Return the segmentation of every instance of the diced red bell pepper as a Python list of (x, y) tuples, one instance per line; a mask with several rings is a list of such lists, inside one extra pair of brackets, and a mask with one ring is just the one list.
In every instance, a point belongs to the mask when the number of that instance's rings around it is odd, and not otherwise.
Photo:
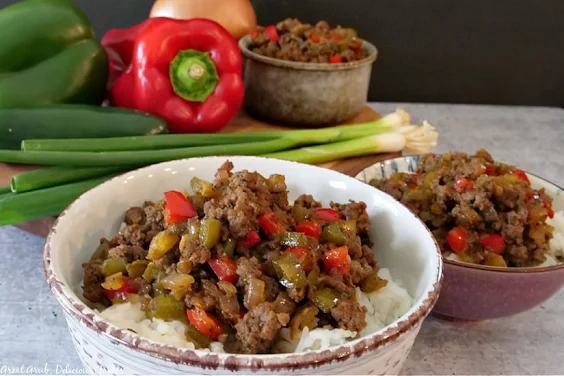
[(132, 280), (126, 277), (123, 277), (123, 283), (121, 287), (119, 289), (113, 290), (104, 289), (104, 294), (108, 299), (113, 300), (117, 295), (121, 293), (126, 294), (133, 294), (137, 293), (137, 289)]
[(490, 234), (485, 236), (480, 239), (480, 245), (485, 248), (497, 254), (503, 254), (505, 250), (505, 241), (503, 236), (498, 234)]
[(249, 231), (245, 239), (242, 239), (238, 241), (238, 246), (244, 247), (246, 248), (250, 248), (260, 242), (260, 237), (257, 231), (253, 230)]
[(347, 246), (343, 246), (327, 251), (323, 256), (324, 269), (326, 273), (332, 269), (336, 270), (341, 274), (345, 274), (350, 270), (351, 259), (348, 250)]
[(342, 58), (338, 55), (334, 55), (329, 58), (329, 62), (333, 64), (342, 63)]
[(260, 30), (261, 29), (257, 28), (255, 30), (254, 29), (250, 35), (251, 40), (253, 40), (253, 41), (257, 39), (260, 34)]
[(224, 334), (224, 330), (217, 318), (211, 314), (207, 312), (201, 308), (193, 308), (186, 311), (189, 320), (191, 324), (195, 326), (201, 333), (213, 339), (217, 339), (222, 334)]
[(469, 236), (468, 232), (465, 228), (461, 227), (456, 227), (449, 231), (447, 238), (447, 242), (449, 246), (454, 252), (458, 253), (462, 253), (466, 244), (468, 240), (468, 236)]
[(463, 177), (461, 178), (457, 178), (455, 181), (454, 186), (453, 186), (456, 192), (461, 193), (467, 192), (472, 190), (474, 185), (473, 181)]
[(267, 211), (262, 215), (258, 218), (259, 225), (267, 235), (277, 234), (283, 231), (283, 227), (276, 218), (275, 213), (271, 211)]
[(298, 246), (296, 247), (288, 248), (282, 253), (292, 253), (295, 255), (303, 269), (306, 273), (312, 270), (313, 266), (313, 262), (310, 251), (307, 247), (303, 246)]
[(359, 54), (361, 50), (362, 44), (362, 42), (361, 41), (357, 41), (351, 45), (352, 49), (354, 50), (356, 54)]
[(322, 229), (318, 222), (312, 221), (303, 221), (296, 225), (295, 229), (298, 233), (299, 232), (303, 233), (316, 239), (319, 239), (322, 231)]
[(277, 41), (279, 38), (279, 36), (275, 26), (274, 25), (270, 25), (266, 27), (264, 31), (268, 38), (272, 41)]
[(339, 41), (343, 39), (343, 37), (337, 33), (332, 33), (332, 39), (338, 41)]
[(187, 198), (185, 197), (183, 193), (176, 191), (169, 191), (164, 193), (166, 205), (165, 208), (165, 221), (167, 226), (180, 222), (190, 218), (196, 217), (197, 213), (193, 206), (192, 202)]
[(339, 212), (333, 209), (327, 208), (317, 208), (319, 209), (315, 209), (315, 213), (316, 217), (320, 219), (325, 221), (330, 222), (338, 220), (340, 216)]
[(495, 175), (496, 171), (496, 167), (494, 166), (488, 166), (487, 168), (486, 166), (485, 174), (490, 175)]
[(414, 183), (409, 186), (412, 190), (417, 188), (417, 184)]
[(543, 200), (543, 204), (547, 211), (547, 214), (550, 219), (554, 218), (554, 212), (551, 206), (548, 202), (547, 200)]
[(222, 258), (210, 259), (208, 263), (220, 281), (226, 281), (234, 284), (238, 281), (238, 276), (236, 273), (237, 268), (236, 264), (233, 260), (228, 257), (220, 257)]
[(521, 170), (516, 170), (511, 174), (517, 176), (519, 179), (530, 184), (530, 182), (525, 172)]
[(535, 199), (539, 199), (539, 195), (537, 193), (533, 192), (528, 192), (525, 197), (528, 200)]
[(319, 43), (320, 41), (320, 37), (316, 34), (312, 34), (309, 36), (309, 40), (314, 43)]

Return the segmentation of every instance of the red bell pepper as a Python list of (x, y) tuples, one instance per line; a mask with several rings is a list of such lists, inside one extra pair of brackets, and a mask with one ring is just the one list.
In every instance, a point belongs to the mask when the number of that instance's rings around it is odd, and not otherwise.
[(258, 218), (259, 225), (262, 228), (266, 235), (270, 235), (279, 233), (283, 231), (282, 225), (277, 221), (275, 214), (271, 211), (267, 211)]
[(329, 58), (329, 62), (333, 64), (337, 64), (342, 62), (342, 58), (338, 55), (334, 55)]
[(462, 227), (456, 227), (449, 231), (446, 239), (449, 246), (454, 252), (459, 254), (463, 252), (468, 240), (469, 235), (467, 230)]
[(465, 192), (471, 191), (473, 189), (474, 183), (473, 181), (463, 177), (461, 178), (457, 178), (454, 183), (454, 187), (455, 191), (461, 194)]
[(212, 20), (202, 19), (179, 20), (162, 17), (149, 19), (129, 29), (112, 29), (102, 38), (102, 44), (108, 54), (110, 62), (110, 100), (113, 106), (135, 109), (153, 114), (165, 120), (173, 133), (208, 133), (218, 131), (230, 122), (237, 113), (243, 102), (244, 88), (242, 77), (242, 58), (235, 39), (220, 25)]
[(332, 269), (336, 269), (340, 274), (345, 274), (350, 270), (351, 259), (348, 250), (347, 245), (327, 251), (323, 256), (323, 260), (325, 272), (327, 272)]
[(233, 284), (237, 283), (238, 277), (236, 271), (237, 267), (235, 262), (228, 257), (220, 257), (222, 258), (210, 259), (208, 263), (218, 278), (220, 280), (229, 282)]
[(511, 174), (517, 176), (519, 179), (529, 184), (530, 184), (530, 182), (525, 172), (521, 170), (516, 170)]
[(339, 212), (333, 209), (327, 208), (317, 208), (319, 209), (315, 209), (315, 213), (316, 217), (320, 219), (325, 221), (330, 222), (338, 220), (340, 216)]
[(554, 219), (554, 212), (552, 208), (551, 204), (549, 204), (547, 200), (543, 200), (543, 204), (547, 211), (547, 216), (552, 219), (553, 217)]
[(187, 316), (191, 324), (195, 326), (201, 333), (213, 339), (217, 339), (220, 335), (224, 333), (224, 330), (216, 317), (201, 308), (193, 308), (186, 311)]
[(503, 254), (505, 250), (505, 241), (503, 236), (498, 234), (490, 234), (483, 236), (480, 240), (480, 245), (484, 248), (488, 249), (497, 254)]
[(137, 289), (132, 280), (126, 277), (122, 277), (122, 283), (121, 287), (115, 290), (108, 289), (104, 289), (104, 294), (109, 300), (113, 300), (118, 294), (133, 294), (137, 293)]
[(311, 251), (306, 247), (302, 246), (295, 247), (289, 248), (282, 253), (293, 253), (296, 257), (303, 269), (306, 273), (310, 272), (313, 268), (313, 260), (311, 255)]
[(303, 221), (296, 225), (295, 230), (298, 232), (300, 232), (319, 240), (322, 231), (321, 227), (318, 222), (312, 221)]
[(244, 247), (246, 248), (250, 248), (260, 242), (260, 237), (257, 231), (253, 230), (249, 231), (245, 239), (242, 239), (238, 241), (238, 246)]
[(169, 226), (176, 223), (181, 222), (187, 219), (192, 218), (197, 216), (197, 213), (193, 206), (192, 202), (184, 196), (181, 192), (175, 191), (169, 191), (164, 193), (166, 205), (164, 210), (165, 222), (168, 227)]

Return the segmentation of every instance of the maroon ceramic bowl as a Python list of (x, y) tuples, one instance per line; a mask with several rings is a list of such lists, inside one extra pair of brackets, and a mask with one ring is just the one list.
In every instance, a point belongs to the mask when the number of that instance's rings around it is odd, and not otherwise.
[(522, 312), (534, 307), (551, 297), (564, 286), (564, 264), (542, 268), (495, 268), (452, 261), (443, 258), (444, 286), (433, 312), (442, 316), (466, 320), (481, 320), (499, 318)]
[[(499, 318), (523, 312), (536, 306), (553, 296), (564, 286), (564, 263), (546, 267), (516, 268), (501, 268), (478, 265), (454, 261), (443, 257), (443, 266), (444, 280), (440, 296), (432, 312), (442, 317), (463, 320), (482, 320)], [(386, 178), (398, 172), (414, 173), (419, 159), (419, 156), (407, 156), (380, 162), (360, 172), (355, 178), (367, 182), (373, 179), (379, 179)], [(528, 173), (529, 180), (535, 189), (543, 188), (553, 199), (553, 208), (555, 212), (564, 210), (564, 190), (552, 183)]]

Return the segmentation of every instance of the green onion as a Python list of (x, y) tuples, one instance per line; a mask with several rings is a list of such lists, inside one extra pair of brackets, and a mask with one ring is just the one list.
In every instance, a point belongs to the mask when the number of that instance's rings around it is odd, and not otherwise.
[(395, 133), (387, 133), (385, 134), (377, 135), (346, 141), (334, 143), (305, 147), (297, 149), (266, 154), (262, 156), (280, 159), (296, 161), (304, 163), (315, 164), (327, 162), (339, 159), (378, 153), (399, 151), (403, 149), (405, 145), (405, 139), (401, 134)]
[(0, 186), (0, 196), (6, 194), (13, 192), (11, 191), (11, 187), (9, 186)]
[(203, 146), (177, 149), (109, 152), (75, 152), (41, 151), (24, 151), (0, 150), (0, 161), (12, 163), (48, 165), (97, 166), (120, 165), (142, 165), (183, 158), (220, 155), (258, 155), (287, 149), (296, 146), (299, 142), (289, 139), (279, 139), (270, 141), (224, 145)]
[(409, 153), (421, 154), (427, 153), (436, 145), (438, 134), (432, 126), (425, 122), (422, 126), (404, 126), (400, 127), (394, 132), (379, 134), (346, 141), (305, 147), (299, 149), (283, 151), (265, 154), (262, 156), (295, 161), (306, 163), (315, 164), (328, 162), (339, 159), (378, 153), (397, 152), (404, 150)]
[(97, 185), (115, 176), (114, 174), (87, 180), (81, 182), (68, 184), (25, 193), (11, 195), (0, 200), (0, 225), (9, 225), (28, 221), (61, 213), (65, 208), (79, 196)]
[(19, 193), (26, 192), (68, 183), (119, 172), (124, 172), (133, 168), (132, 166), (126, 167), (122, 166), (116, 167), (74, 167), (56, 166), (54, 167), (44, 168), (21, 173), (13, 176), (11, 180), (11, 191)]
[(399, 110), (374, 121), (360, 124), (336, 126), (328, 128), (285, 131), (275, 131), (221, 134), (186, 134), (142, 136), (107, 138), (70, 139), (48, 139), (26, 140), (22, 141), (22, 151), (78, 151), (89, 152), (150, 150), (155, 149), (182, 148), (196, 146), (223, 145), (267, 141), (283, 138), (299, 141), (301, 145), (310, 144), (343, 141), (379, 133), (391, 132), (399, 126), (409, 123), (409, 116), (406, 112)]

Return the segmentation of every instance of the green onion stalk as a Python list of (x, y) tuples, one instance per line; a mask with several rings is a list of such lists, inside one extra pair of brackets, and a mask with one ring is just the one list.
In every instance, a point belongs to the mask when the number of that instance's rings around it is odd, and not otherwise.
[(114, 174), (87, 180), (29, 192), (8, 195), (4, 198), (0, 200), (0, 225), (6, 225), (15, 224), (53, 215), (59, 214), (73, 201), (83, 193), (116, 175)]
[(44, 168), (25, 172), (12, 176), (10, 188), (12, 192), (20, 193), (32, 191), (73, 182), (111, 174), (121, 172), (125, 172), (136, 167), (136, 166), (99, 167), (78, 167), (54, 166), (52, 167)]
[(169, 149), (203, 146), (257, 143), (274, 140), (282, 138), (294, 140), (301, 145), (343, 141), (378, 133), (384, 133), (393, 131), (399, 126), (408, 124), (410, 120), (409, 113), (399, 109), (395, 112), (373, 121), (359, 124), (338, 126), (329, 128), (283, 131), (272, 131), (241, 133), (223, 134), (164, 134), (149, 136), (116, 137), (112, 138), (64, 139), (46, 139), (24, 140), (20, 148), (24, 151), (69, 151), (92, 152), (108, 152)]
[(394, 132), (385, 133), (368, 136), (346, 141), (303, 147), (298, 149), (276, 152), (262, 155), (266, 157), (295, 161), (303, 163), (316, 164), (328, 162), (344, 158), (354, 157), (379, 153), (387, 153), (403, 151), (409, 154), (422, 154), (430, 152), (433, 147), (437, 145), (438, 134), (433, 126), (426, 122), (421, 126), (417, 126), (411, 125), (398, 127)]
[[(0, 150), (0, 161), (9, 162), (51, 165), (56, 167), (19, 174), (12, 178), (11, 187), (0, 187), (0, 225), (13, 224), (59, 213), (82, 193), (120, 173), (147, 164), (175, 159), (211, 155), (258, 155), (307, 163), (321, 163), (343, 158), (377, 153), (402, 151), (419, 154), (428, 152), (436, 145), (438, 134), (428, 122), (420, 126), (408, 125), (409, 116), (400, 110), (375, 122), (313, 130), (258, 132), (236, 135), (239, 141), (246, 137), (243, 142), (235, 143), (229, 138), (230, 143), (159, 149), (151, 149), (157, 144), (151, 144), (151, 148), (131, 151), (46, 151), (41, 147), (28, 151)], [(174, 135), (187, 140), (195, 135)], [(65, 140), (64, 144), (73, 145), (75, 140)], [(219, 135), (204, 135), (208, 137)]]

